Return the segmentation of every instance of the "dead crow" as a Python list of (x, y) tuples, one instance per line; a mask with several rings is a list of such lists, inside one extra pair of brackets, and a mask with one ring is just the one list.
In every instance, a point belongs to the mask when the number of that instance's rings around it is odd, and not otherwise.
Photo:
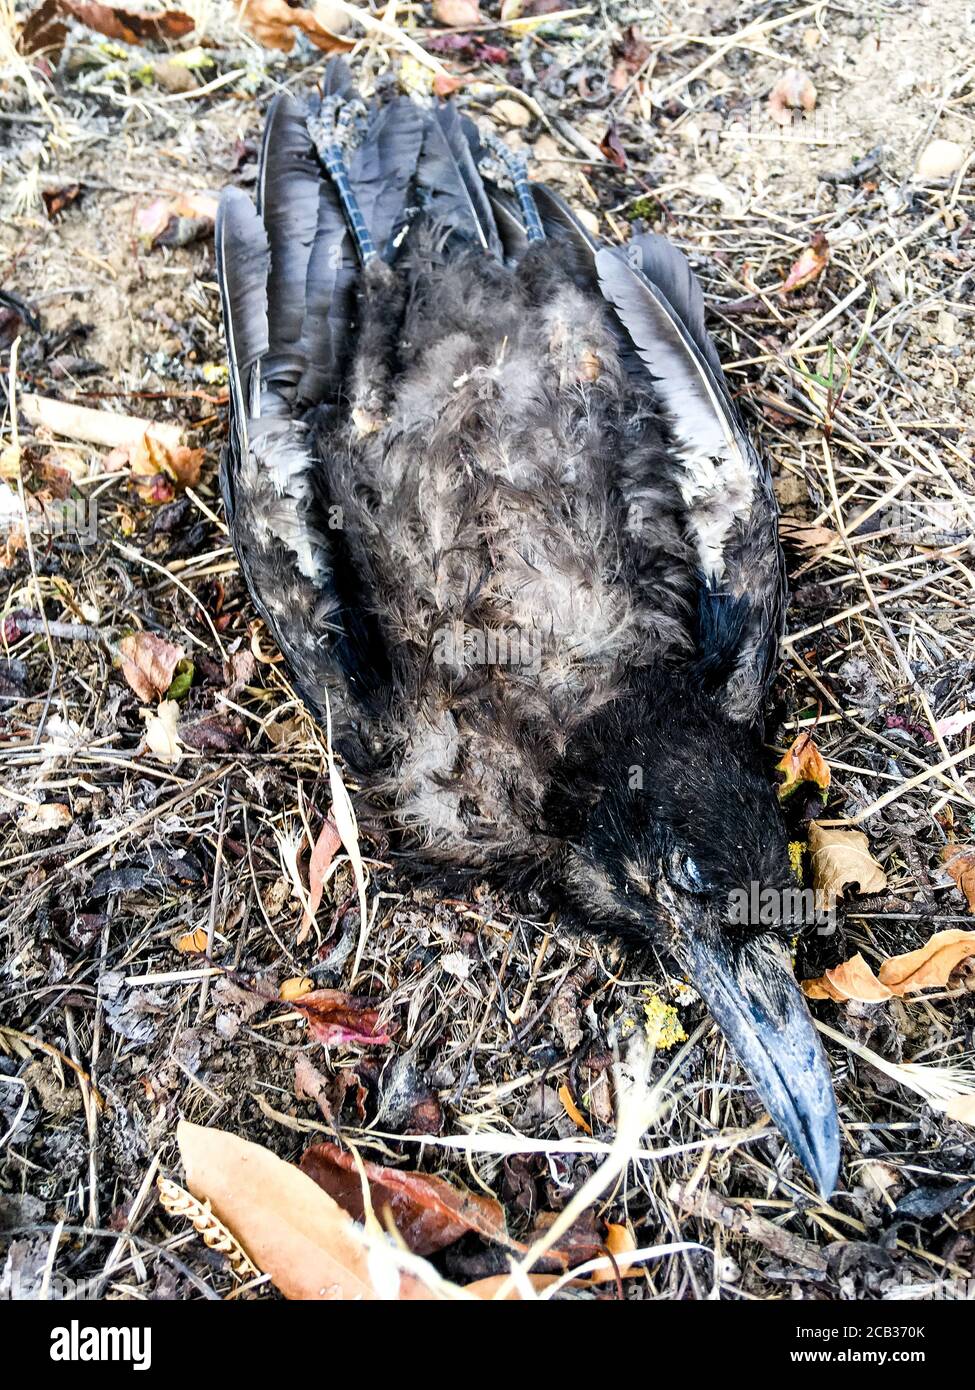
[(231, 536), (252, 596), (282, 650), (296, 688), (319, 718), (330, 704), (336, 744), (422, 860), (445, 874), (485, 874), (506, 887), (540, 883), (588, 928), (666, 952), (687, 973), (744, 1065), (764, 1103), (824, 1194), (833, 1191), (839, 1163), (838, 1120), (827, 1064), (791, 969), (786, 930), (734, 915), (729, 904), (757, 886), (785, 892), (793, 884), (784, 825), (763, 767), (762, 710), (776, 659), (787, 593), (770, 474), (730, 396), (705, 320), (701, 290), (683, 255), (663, 236), (637, 235), (623, 248), (599, 243), (552, 190), (527, 180), (524, 163), (445, 103), (423, 103), (392, 93), (363, 106), (344, 64), (334, 61), (314, 99), (276, 98), (267, 117), (255, 205), (238, 189), (223, 193), (216, 235), (231, 381), (231, 436), (222, 475)]

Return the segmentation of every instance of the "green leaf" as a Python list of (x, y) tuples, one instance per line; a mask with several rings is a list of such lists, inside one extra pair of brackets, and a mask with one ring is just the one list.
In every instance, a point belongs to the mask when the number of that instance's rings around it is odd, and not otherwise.
[(165, 698), (171, 700), (178, 700), (184, 698), (192, 685), (195, 674), (195, 668), (193, 662), (188, 658), (181, 658), (176, 666), (173, 679)]

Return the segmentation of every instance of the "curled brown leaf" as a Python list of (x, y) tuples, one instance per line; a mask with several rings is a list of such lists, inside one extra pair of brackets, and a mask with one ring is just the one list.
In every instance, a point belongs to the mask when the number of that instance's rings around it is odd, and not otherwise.
[[(414, 1171), (395, 1169), (364, 1161), (362, 1165), (368, 1183), (372, 1205), (378, 1216), (387, 1209), (398, 1233), (412, 1252), (421, 1255), (434, 1254), (472, 1231), (492, 1242), (510, 1246), (503, 1210), (494, 1199), (462, 1189), (438, 1177)], [(360, 1175), (352, 1155), (328, 1142), (311, 1146), (301, 1158), (301, 1168), (354, 1218), (361, 1220), (365, 1213)]]
[(824, 234), (818, 231), (811, 242), (802, 252), (791, 268), (779, 292), (780, 298), (813, 282), (823, 271), (829, 262), (830, 250), (828, 242)]
[(364, 1045), (383, 1045), (390, 1042), (389, 1036), (378, 1030), (379, 1011), (370, 1000), (331, 989), (319, 989), (292, 1001), (294, 1007), (304, 1014), (308, 1022), (309, 1030), (316, 1040), (327, 1046), (353, 1043)]
[(176, 665), (185, 655), (184, 649), (152, 633), (140, 631), (123, 638), (118, 647), (122, 675), (136, 695), (146, 703), (152, 703), (166, 693), (172, 683)]
[(791, 124), (793, 110), (801, 110), (809, 115), (815, 107), (817, 92), (808, 74), (796, 68), (789, 68), (773, 87), (768, 100), (768, 107), (771, 118), (778, 124), (784, 126)]
[(776, 790), (780, 800), (784, 800), (803, 783), (814, 783), (825, 794), (829, 788), (831, 776), (829, 767), (816, 746), (811, 733), (803, 733), (796, 738), (775, 769), (785, 777)]
[(975, 849), (969, 846), (947, 845), (942, 853), (946, 870), (964, 895), (970, 912), (975, 913)]

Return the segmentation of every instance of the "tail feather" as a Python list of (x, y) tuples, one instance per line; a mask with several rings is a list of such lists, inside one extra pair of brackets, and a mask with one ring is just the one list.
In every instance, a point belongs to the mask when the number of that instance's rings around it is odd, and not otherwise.
[(270, 314), (270, 347), (262, 368), (265, 381), (290, 399), (306, 365), (301, 342), (306, 313), (306, 286), (309, 264), (319, 227), (322, 180), (315, 152), (305, 125), (305, 111), (289, 94), (281, 94), (274, 99), (267, 120), (261, 156), (258, 189), (258, 209), (267, 232), (271, 256), (268, 283)]
[(269, 348), (267, 283), (270, 265), (270, 250), (263, 222), (249, 198), (238, 189), (226, 189), (220, 201), (215, 230), (217, 270), (223, 296), (231, 392), (233, 397), (233, 417), (241, 447), (246, 447), (246, 419), (251, 410), (253, 373)]
[(448, 227), (451, 233), (462, 241), (478, 243), (483, 250), (500, 259), (504, 254), (489, 200), (472, 154), (471, 141), (476, 139), (476, 131), (469, 121), (461, 119), (453, 106), (439, 105), (427, 120), (422, 148), (416, 172), (418, 189), (425, 208)]
[(424, 138), (424, 112), (407, 97), (400, 97), (372, 109), (365, 137), (354, 153), (350, 162), (350, 180), (375, 246), (384, 255), (402, 219), (410, 194)]

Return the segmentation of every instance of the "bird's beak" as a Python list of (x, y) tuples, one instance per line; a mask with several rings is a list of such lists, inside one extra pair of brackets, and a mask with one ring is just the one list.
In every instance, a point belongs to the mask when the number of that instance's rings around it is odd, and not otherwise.
[(804, 1000), (796, 982), (784, 943), (770, 934), (735, 939), (724, 933), (686, 934), (680, 952), (692, 980), (751, 1079), (773, 1119), (814, 1180), (824, 1199), (835, 1190), (840, 1157), (839, 1122), (828, 1065)]

